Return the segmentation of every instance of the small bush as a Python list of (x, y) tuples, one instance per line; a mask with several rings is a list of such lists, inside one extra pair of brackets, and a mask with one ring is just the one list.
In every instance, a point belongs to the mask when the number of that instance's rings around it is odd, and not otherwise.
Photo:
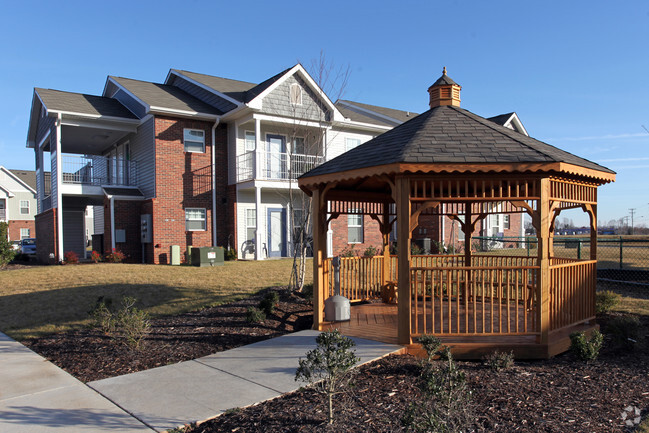
[(600, 350), (603, 344), (603, 335), (597, 330), (593, 330), (590, 340), (584, 332), (575, 332), (570, 335), (571, 344), (570, 348), (576, 355), (580, 359), (584, 361), (591, 361), (597, 359)]
[(411, 244), (411, 255), (422, 255), (424, 250), (418, 246), (418, 245), (413, 242)]
[(233, 261), (237, 260), (237, 253), (236, 249), (232, 248), (228, 248), (230, 249), (226, 249), (224, 253), (224, 260), (227, 261)]
[(120, 263), (124, 261), (126, 257), (125, 254), (118, 250), (114, 249), (111, 253), (106, 255), (105, 257), (105, 261), (111, 263)]
[(93, 250), (91, 253), (91, 259), (94, 263), (98, 263), (101, 262), (102, 258), (101, 254), (98, 252)]
[(444, 346), (443, 347), (440, 339), (432, 335), (425, 334), (418, 338), (419, 345), (420, 343), (427, 354), (428, 360), (432, 360)]
[(79, 262), (79, 258), (77, 254), (73, 251), (69, 251), (64, 254), (64, 264), (76, 264)]
[(94, 327), (98, 328), (106, 335), (114, 335), (116, 328), (116, 323), (115, 318), (111, 309), (112, 307), (112, 299), (100, 296), (97, 300), (94, 306), (89, 313), (92, 319)]
[(493, 371), (498, 371), (505, 370), (511, 368), (514, 364), (514, 355), (513, 351), (507, 352), (501, 352), (497, 350), (484, 357), (484, 361), (485, 365), (489, 366)]
[(621, 297), (620, 295), (610, 290), (604, 291), (598, 291), (596, 294), (596, 304), (595, 308), (597, 314), (601, 314), (610, 312), (614, 308), (620, 303)]
[(120, 335), (131, 348), (139, 349), (141, 342), (150, 331), (150, 326), (149, 317), (147, 313), (135, 307), (136, 299), (131, 297), (124, 297), (122, 301), (122, 306), (115, 319), (117, 329)]
[(260, 302), (258, 306), (260, 310), (264, 312), (266, 316), (273, 314), (274, 311), (279, 301), (279, 296), (277, 292), (272, 291), (268, 292)]
[(311, 300), (313, 296), (313, 283), (308, 283), (310, 284), (305, 284), (302, 289), (302, 296), (306, 299)]
[(12, 261), (16, 257), (16, 253), (8, 239), (8, 222), (0, 222), (0, 269), (3, 268)]
[(611, 319), (606, 326), (606, 330), (611, 336), (614, 342), (628, 349), (632, 349), (636, 344), (639, 341), (641, 324), (639, 319), (635, 316), (623, 315), (625, 316), (617, 316)]
[(365, 249), (363, 253), (363, 257), (372, 257), (376, 256), (380, 254), (380, 250), (377, 248), (373, 246), (369, 246), (369, 247)]
[(354, 248), (355, 244), (350, 244), (341, 251), (340, 256), (341, 257), (357, 257), (357, 253)]
[(249, 307), (246, 312), (246, 318), (247, 322), (252, 323), (258, 323), (262, 322), (267, 319), (266, 318), (266, 314), (261, 310), (255, 307)]

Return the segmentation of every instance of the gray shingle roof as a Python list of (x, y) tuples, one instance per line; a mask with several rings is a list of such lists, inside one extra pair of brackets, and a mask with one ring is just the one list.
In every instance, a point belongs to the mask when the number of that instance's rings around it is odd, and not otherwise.
[(597, 164), (532, 138), (503, 127), (461, 108), (452, 106), (441, 106), (429, 110), (409, 121), (315, 168), (302, 176), (303, 178), (363, 168), (398, 163), (459, 164), (492, 163), (540, 163), (563, 162), (610, 173), (614, 172)]
[(446, 74), (446, 68), (444, 68), (442, 76), (434, 83), (430, 86), (432, 87), (438, 85), (455, 85), (460, 86)]
[(120, 117), (128, 119), (137, 119), (137, 117), (119, 102), (115, 99), (105, 97), (75, 93), (49, 89), (36, 88), (35, 90), (48, 110), (73, 112), (83, 114), (116, 117)]
[(27, 170), (10, 169), (11, 172), (22, 181), (28, 185), (33, 189), (36, 190), (37, 187), (36, 182), (37, 182), (36, 177), (36, 172)]
[(511, 112), (509, 113), (503, 114), (487, 118), (487, 120), (489, 120), (502, 126), (509, 120), (514, 113), (515, 112)]
[(207, 114), (218, 115), (223, 114), (220, 110), (190, 95), (184, 91), (174, 86), (118, 77), (109, 77), (133, 94), (142, 101), (150, 106), (160, 107), (168, 109), (187, 111)]
[(351, 105), (389, 117), (403, 123), (413, 118), (418, 115), (418, 113), (400, 110), (384, 107), (367, 104), (346, 100), (338, 100), (335, 105), (344, 116), (352, 120), (367, 123), (377, 123), (392, 126), (389, 122), (383, 121), (356, 111), (347, 107), (347, 105)]

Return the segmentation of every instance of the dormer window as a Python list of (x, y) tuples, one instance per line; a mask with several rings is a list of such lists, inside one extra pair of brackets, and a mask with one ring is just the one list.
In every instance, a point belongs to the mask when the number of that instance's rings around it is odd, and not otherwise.
[(302, 89), (300, 85), (296, 83), (290, 85), (290, 100), (291, 104), (296, 105), (302, 105)]

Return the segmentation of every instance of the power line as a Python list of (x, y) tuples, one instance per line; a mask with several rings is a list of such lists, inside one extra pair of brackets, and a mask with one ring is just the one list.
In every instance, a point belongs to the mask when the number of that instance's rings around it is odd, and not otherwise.
[(636, 208), (631, 208), (629, 209), (631, 216), (631, 233), (633, 236), (634, 232), (634, 214), (636, 210)]

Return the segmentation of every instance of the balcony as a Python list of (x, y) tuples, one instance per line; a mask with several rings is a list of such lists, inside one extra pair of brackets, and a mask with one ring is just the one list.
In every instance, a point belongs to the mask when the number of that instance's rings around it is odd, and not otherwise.
[(62, 155), (62, 178), (64, 184), (92, 185), (97, 186), (107, 185), (120, 186), (137, 186), (137, 166), (136, 162), (122, 159), (91, 155), (87, 156), (66, 155)]
[(293, 180), (325, 161), (323, 156), (269, 152), (260, 152), (250, 151), (238, 156), (237, 159), (237, 183), (253, 180)]

